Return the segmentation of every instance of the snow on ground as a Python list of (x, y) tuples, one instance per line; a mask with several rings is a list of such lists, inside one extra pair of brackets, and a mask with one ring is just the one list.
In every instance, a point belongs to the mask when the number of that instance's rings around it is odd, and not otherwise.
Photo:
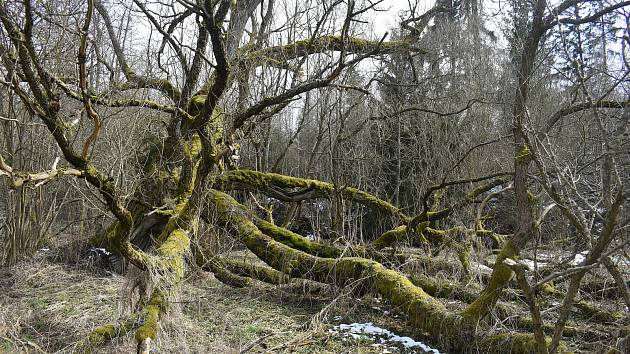
[[(386, 329), (374, 325), (370, 322), (366, 323), (339, 324), (328, 331), (331, 333), (349, 336), (355, 339), (371, 339), (382, 344), (400, 345), (409, 350), (419, 349), (421, 353), (428, 353), (441, 354), (438, 350), (430, 347), (409, 337), (397, 335)], [(387, 352), (385, 347), (384, 352)]]
[(92, 252), (100, 256), (108, 256), (112, 254), (104, 248), (100, 248), (94, 247), (90, 249), (90, 252)]
[(534, 270), (535, 268), (536, 263), (537, 263), (537, 267), (540, 268), (544, 267), (549, 263), (539, 261), (535, 262), (534, 260), (528, 259), (524, 259), (520, 261), (527, 266), (529, 270)]
[(586, 258), (586, 255), (590, 252), (586, 251), (583, 251), (583, 252), (576, 254), (571, 264), (576, 266), (581, 264)]

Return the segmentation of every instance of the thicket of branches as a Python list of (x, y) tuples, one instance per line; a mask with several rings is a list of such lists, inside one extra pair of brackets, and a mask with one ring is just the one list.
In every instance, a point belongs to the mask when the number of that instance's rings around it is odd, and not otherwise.
[[(588, 348), (624, 351), (630, 348), (628, 272), (629, 133), (630, 2), (578, 0), (558, 2), (514, 0), (499, 4), (474, 0), (439, 0), (430, 7), (411, 1), (399, 15), (399, 26), (380, 38), (371, 31), (371, 20), (387, 7), (382, 1), (318, 0), (281, 2), (272, 0), (82, 1), (0, 1), (2, 78), (0, 103), (1, 253), (8, 266), (28, 256), (59, 234), (78, 229), (78, 236), (113, 253), (109, 260), (119, 272), (131, 266), (149, 274), (148, 294), (124, 321), (95, 328), (76, 348), (87, 352), (133, 330), (141, 353), (150, 351), (159, 335), (159, 325), (187, 270), (198, 266), (229, 286), (250, 286), (253, 279), (280, 285), (298, 277), (341, 287), (360, 280), (364, 291), (377, 292), (406, 314), (408, 323), (446, 352), (501, 351), (551, 353)], [(604, 307), (584, 301), (583, 279), (591, 274), (614, 282), (614, 295)], [(239, 262), (229, 256), (236, 243), (266, 264)], [(514, 319), (508, 302), (525, 302), (530, 315)], [(571, 316), (583, 316), (578, 322), (597, 323), (598, 329), (569, 322)], [(492, 271), (479, 274), (479, 264), (491, 261)], [(441, 269), (453, 275), (446, 280), (434, 276)], [(512, 318), (512, 328), (494, 326)]]

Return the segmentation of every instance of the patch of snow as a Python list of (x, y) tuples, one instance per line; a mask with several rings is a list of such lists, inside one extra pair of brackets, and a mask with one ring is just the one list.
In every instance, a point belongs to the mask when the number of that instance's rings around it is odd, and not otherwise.
[[(522, 259), (521, 262), (522, 263), (527, 266), (528, 269), (530, 270), (534, 270), (535, 268), (535, 264), (534, 260), (528, 259)], [(537, 261), (538, 268), (541, 268), (546, 266), (548, 264), (545, 262)]]
[(418, 348), (427, 353), (441, 354), (438, 350), (430, 347), (423, 343), (406, 336), (399, 336), (386, 329), (375, 326), (370, 322), (366, 323), (339, 324), (338, 326), (334, 326), (334, 330), (330, 330), (331, 333), (344, 332), (353, 338), (358, 339), (367, 335), (375, 339), (380, 338), (380, 343), (388, 342), (392, 343), (392, 342), (400, 344), (406, 348)]
[(42, 248), (38, 251), (47, 252), (51, 250), (48, 248)]
[(477, 269), (479, 272), (484, 273), (492, 273), (493, 269), (483, 264), (479, 263), (473, 262), (472, 267)]
[(588, 251), (584, 251), (575, 255), (575, 256), (571, 264), (576, 266), (580, 264), (586, 259), (586, 255), (588, 254)]
[(499, 185), (499, 186), (492, 187), (489, 191), (491, 193), (497, 193), (503, 190), (503, 187)]
[(543, 261), (547, 262), (552, 261), (557, 258), (557, 255), (550, 252), (540, 252), (536, 254), (539, 261)]
[(91, 248), (90, 251), (95, 253), (99, 255), (100, 256), (108, 256), (112, 254), (104, 248)]
[(614, 256), (613, 258), (612, 256), (612, 261), (617, 264), (620, 265), (628, 267), (630, 267), (630, 259), (629, 261), (626, 257), (620, 256)]

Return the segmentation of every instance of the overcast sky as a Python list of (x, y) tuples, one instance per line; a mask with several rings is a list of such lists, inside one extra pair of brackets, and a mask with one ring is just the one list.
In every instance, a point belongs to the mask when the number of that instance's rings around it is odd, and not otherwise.
[[(398, 13), (403, 10), (408, 10), (409, 5), (407, 0), (386, 0), (378, 7), (387, 10), (382, 12), (372, 12), (374, 30), (376, 37), (382, 37), (382, 35), (392, 27), (398, 27), (399, 19)], [(420, 14), (429, 9), (435, 2), (434, 0), (423, 0), (416, 11)]]

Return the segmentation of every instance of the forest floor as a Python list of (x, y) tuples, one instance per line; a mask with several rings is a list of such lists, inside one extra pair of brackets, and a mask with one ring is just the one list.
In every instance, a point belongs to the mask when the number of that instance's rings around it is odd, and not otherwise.
[[(159, 353), (437, 353), (422, 345), (422, 334), (405, 325), (405, 315), (372, 294), (357, 295), (350, 286), (343, 289), (297, 279), (279, 287), (257, 282), (246, 288), (232, 288), (221, 283), (211, 274), (190, 268), (169, 314), (163, 321), (157, 345)], [(0, 353), (63, 353), (75, 351), (78, 342), (98, 326), (114, 323), (128, 316), (131, 307), (133, 272), (123, 276), (106, 271), (100, 264), (101, 260), (85, 242), (59, 240), (38, 251), (33, 258), (9, 268), (0, 268)], [(611, 298), (610, 282), (600, 270), (585, 279), (586, 289), (593, 288), (583, 293), (581, 305), (574, 309), (568, 326), (575, 334), (564, 339), (575, 352), (590, 353), (605, 352), (614, 345), (618, 330), (630, 323), (630, 319), (618, 297)], [(510, 289), (502, 306), (510, 314), (494, 326), (501, 330), (518, 330), (530, 313), (515, 289)], [(100, 348), (97, 353), (135, 353), (135, 333), (131, 332)], [(464, 287), (474, 292), (481, 288), (480, 279), (491, 271), (492, 255), (486, 255), (486, 265), (474, 263), (474, 280)], [(404, 271), (410, 274), (423, 273), (442, 279), (456, 279), (458, 275), (444, 270), (420, 267), (411, 263)], [(545, 306), (543, 316), (546, 324), (554, 324), (560, 299), (545, 295), (540, 299)], [(467, 304), (453, 298), (439, 298), (449, 308), (462, 308)], [(244, 257), (245, 252), (232, 252), (233, 257)], [(625, 264), (622, 271), (630, 275), (630, 265)], [(560, 284), (558, 289), (565, 291), (566, 284)]]
[[(377, 298), (368, 295), (357, 299), (329, 287), (300, 281), (275, 288), (256, 281), (252, 287), (238, 289), (225, 286), (208, 273), (191, 271), (185, 281), (168, 318), (163, 321), (158, 347), (160, 353), (243, 353), (279, 352), (290, 353), (425, 353), (419, 346), (406, 347), (399, 341), (382, 341), (379, 336), (350, 333), (341, 324), (370, 323), (401, 336), (414, 336), (402, 317)], [(41, 249), (33, 260), (0, 270), (0, 353), (39, 353), (72, 352), (78, 342), (95, 327), (117, 321), (129, 306), (128, 301), (129, 278), (107, 272), (96, 266), (93, 258), (83, 257), (80, 248), (70, 245)], [(99, 349), (98, 353), (135, 353), (133, 332)], [(371, 329), (374, 333), (374, 327), (364, 325), (363, 329)]]

